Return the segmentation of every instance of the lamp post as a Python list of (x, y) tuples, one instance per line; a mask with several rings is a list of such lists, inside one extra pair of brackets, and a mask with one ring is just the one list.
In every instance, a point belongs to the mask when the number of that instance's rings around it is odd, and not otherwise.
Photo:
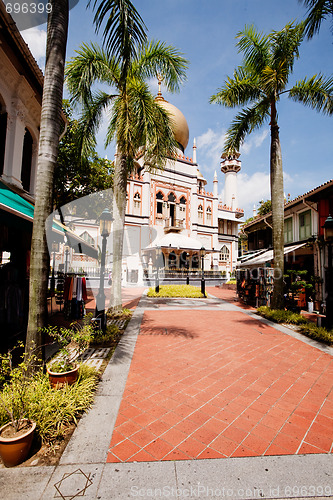
[(327, 243), (328, 249), (328, 263), (326, 279), (326, 289), (327, 293), (326, 300), (326, 328), (330, 331), (333, 327), (333, 284), (332, 261), (332, 253), (333, 231), (333, 219), (330, 214), (325, 221), (323, 228), (324, 228), (324, 239)]
[(68, 270), (68, 259), (69, 253), (70, 249), (69, 251), (69, 246), (67, 245), (66, 244), (64, 248), (65, 252), (65, 269), (64, 271), (65, 275), (67, 274)]
[(202, 246), (200, 250), (201, 264), (202, 273), (201, 278), (201, 293), (205, 296), (206, 296), (205, 291), (205, 286), (204, 267), (204, 259), (206, 252), (204, 247)]
[(104, 333), (106, 327), (105, 320), (105, 303), (104, 280), (105, 269), (106, 249), (107, 239), (111, 231), (111, 224), (113, 220), (112, 214), (108, 209), (104, 209), (99, 219), (100, 229), (100, 233), (102, 237), (102, 245), (101, 260), (100, 277), (99, 290), (96, 299), (96, 303), (95, 318), (101, 318), (101, 329)]

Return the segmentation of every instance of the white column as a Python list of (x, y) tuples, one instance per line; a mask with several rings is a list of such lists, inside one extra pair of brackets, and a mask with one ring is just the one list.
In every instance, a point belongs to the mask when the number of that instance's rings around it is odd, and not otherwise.
[(8, 182), (15, 185), (22, 189), (21, 176), (22, 159), (25, 130), (25, 114), (23, 105), (16, 102), (12, 102), (12, 108), (9, 113), (8, 111), (6, 140), (3, 179)]

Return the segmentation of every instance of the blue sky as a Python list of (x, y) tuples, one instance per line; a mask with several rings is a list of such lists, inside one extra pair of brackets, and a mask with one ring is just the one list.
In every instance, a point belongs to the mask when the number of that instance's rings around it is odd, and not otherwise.
[[(179, 108), (188, 120), (190, 139), (185, 155), (191, 157), (194, 137), (197, 142), (197, 159), (201, 171), (208, 181), (207, 189), (212, 191), (214, 171), (218, 173), (220, 193), (223, 201), (223, 175), (220, 171), (220, 160), (225, 133), (236, 111), (209, 104), (209, 99), (223, 83), (227, 75), (232, 75), (234, 68), (241, 63), (241, 54), (237, 54), (235, 35), (247, 24), (253, 24), (261, 31), (279, 30), (289, 21), (303, 19), (306, 11), (302, 4), (295, 0), (167, 0), (161, 2), (155, 0), (133, 0), (146, 24), (149, 38), (161, 40), (178, 48), (190, 62), (186, 82), (178, 94), (169, 95), (162, 89), (164, 97)], [(333, 119), (318, 113), (283, 97), (278, 106), (280, 133), (285, 179), (285, 193), (293, 198), (333, 178)], [(269, 152), (270, 142), (268, 123), (247, 138), (241, 150), (242, 169), (238, 176), (238, 205), (245, 209), (246, 216), (252, 215), (253, 204), (258, 205), (259, 200), (269, 198)], [(330, 21), (325, 21), (320, 32), (312, 41), (304, 41), (301, 47), (300, 59), (296, 62), (290, 83), (319, 72), (332, 77), (333, 71), (333, 35), (330, 31)], [(71, 11), (67, 52), (67, 60), (71, 57), (82, 42), (94, 41), (100, 43), (100, 37), (96, 36), (92, 22), (92, 10), (86, 10), (86, 0), (80, 0), (77, 6)], [(38, 26), (22, 33), (42, 68), (45, 60), (46, 26)], [(102, 127), (98, 135), (98, 150), (101, 156), (107, 155), (110, 160), (115, 152), (111, 146), (106, 152), (103, 146), (106, 128)], [(152, 82), (152, 91), (157, 93), (157, 82)]]

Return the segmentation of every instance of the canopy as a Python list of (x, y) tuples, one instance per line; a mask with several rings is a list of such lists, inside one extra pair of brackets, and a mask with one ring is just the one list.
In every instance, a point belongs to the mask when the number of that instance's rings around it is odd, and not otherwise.
[[(0, 209), (10, 214), (32, 223), (34, 215), (34, 205), (12, 190), (2, 182), (0, 180)], [(53, 220), (51, 240), (62, 241), (66, 234), (68, 245), (73, 248), (76, 252), (85, 254), (96, 259), (98, 258), (98, 251), (87, 243), (59, 221)], [(17, 219), (12, 218), (13, 225)], [(50, 249), (49, 248), (51, 254), (51, 247)]]
[(4, 183), (0, 181), (0, 209), (10, 213), (24, 219), (32, 222), (34, 214), (34, 206), (23, 198), (23, 197), (9, 189)]
[[(273, 260), (273, 249), (269, 249), (271, 250), (266, 250), (262, 251), (258, 256), (258, 253), (253, 256), (238, 263), (238, 267), (257, 266), (264, 264)], [(306, 245), (306, 242), (305, 242), (297, 244), (286, 247), (284, 247), (284, 253), (285, 255), (298, 249)]]
[[(145, 249), (148, 250), (154, 248), (165, 248), (176, 249), (186, 251), (199, 251), (203, 245), (203, 244), (200, 240), (177, 233), (170, 232), (162, 237), (163, 238), (158, 238), (151, 244)], [(213, 252), (213, 250), (205, 248), (206, 253)]]

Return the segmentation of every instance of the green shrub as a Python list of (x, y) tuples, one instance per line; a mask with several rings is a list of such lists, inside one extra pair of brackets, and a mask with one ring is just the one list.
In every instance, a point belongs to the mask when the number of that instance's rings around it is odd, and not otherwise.
[(322, 327), (317, 327), (314, 323), (310, 322), (303, 316), (292, 312), (287, 310), (275, 310), (270, 308), (266, 306), (262, 306), (257, 309), (257, 313), (269, 320), (279, 323), (285, 323), (298, 325), (301, 333), (313, 339), (329, 344), (333, 344), (333, 331), (329, 331)]
[(262, 306), (257, 309), (257, 313), (266, 318), (272, 321), (279, 323), (285, 323), (299, 325), (308, 323), (305, 317), (299, 314), (286, 310), (274, 310), (267, 306)]
[(308, 322), (308, 323), (304, 325), (300, 325), (300, 329), (303, 334), (315, 340), (317, 340), (326, 343), (330, 345), (333, 345), (333, 330), (329, 331), (325, 328), (323, 327), (319, 327), (312, 323)]
[[(78, 381), (74, 384), (70, 386), (66, 386), (60, 390), (51, 388), (47, 375), (40, 372), (29, 382), (29, 386), (25, 397), (26, 399), (25, 416), (36, 422), (36, 429), (43, 442), (51, 442), (63, 437), (65, 429), (71, 424), (76, 423), (78, 419), (91, 405), (93, 401), (94, 392), (98, 382), (98, 372), (93, 368), (83, 365), (80, 368), (80, 373)], [(10, 403), (10, 387), (8, 385), (3, 388), (2, 395), (4, 401)], [(0, 408), (0, 426), (4, 425), (8, 420), (7, 414), (1, 406)]]
[(114, 324), (110, 324), (112, 325), (107, 325), (105, 334), (100, 330), (97, 331), (94, 335), (92, 340), (91, 345), (99, 345), (108, 346), (112, 347), (115, 344), (117, 344), (122, 334), (122, 332), (119, 328), (119, 327)]
[(200, 288), (196, 287), (192, 285), (163, 285), (159, 287), (159, 291), (157, 294), (154, 287), (150, 288), (147, 294), (148, 297), (168, 297), (189, 298), (203, 298), (203, 294), (201, 292)]
[(231, 279), (227, 281), (226, 284), (236, 284), (237, 283), (236, 279)]

